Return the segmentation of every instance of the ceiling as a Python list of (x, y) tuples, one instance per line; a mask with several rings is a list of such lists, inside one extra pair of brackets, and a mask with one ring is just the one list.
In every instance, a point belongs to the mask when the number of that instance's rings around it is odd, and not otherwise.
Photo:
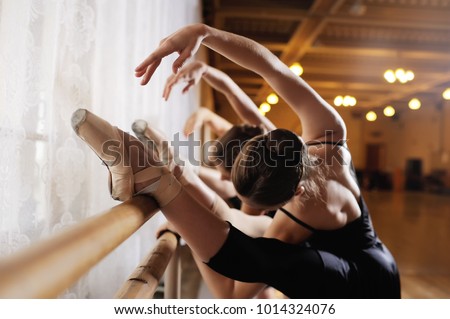
[[(364, 114), (370, 109), (381, 110), (387, 105), (394, 105), (399, 112), (406, 110), (408, 101), (413, 97), (421, 99), (423, 105), (437, 105), (442, 102), (442, 91), (450, 85), (450, 0), (204, 0), (204, 18), (206, 23), (217, 28), (252, 38), (266, 46), (284, 62), (288, 65), (299, 61), (305, 70), (302, 77), (324, 98), (331, 104), (337, 95), (351, 95), (357, 99), (357, 105), (351, 108), (351, 113)], [(210, 53), (210, 63), (227, 74), (259, 105), (272, 90), (263, 79), (251, 72), (214, 53)], [(290, 126), (294, 129), (298, 124), (290, 121), (289, 107), (282, 101), (266, 115), (278, 126)], [(405, 84), (396, 83), (390, 84), (383, 77), (385, 70), (400, 68), (415, 72), (414, 80)], [(224, 96), (215, 93), (214, 97), (217, 110), (224, 112), (229, 108)], [(288, 122), (281, 125), (277, 121)]]

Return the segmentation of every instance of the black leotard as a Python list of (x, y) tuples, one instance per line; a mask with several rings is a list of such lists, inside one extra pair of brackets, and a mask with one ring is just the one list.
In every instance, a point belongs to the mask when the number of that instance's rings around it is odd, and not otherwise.
[[(227, 200), (230, 205), (230, 207), (236, 209), (240, 210), (242, 205), (242, 203), (239, 197), (235, 196), (235, 197), (230, 198)], [(276, 211), (277, 210), (272, 210), (274, 211), (268, 211), (264, 214), (267, 216), (271, 218), (274, 218)]]
[(361, 216), (338, 230), (317, 230), (301, 221), (299, 224), (310, 229), (313, 233), (306, 245), (289, 244), (273, 238), (252, 238), (244, 234), (230, 224), (229, 234), (224, 244), (215, 256), (207, 263), (211, 268), (228, 277), (237, 280), (247, 282), (261, 282), (276, 288), (290, 298), (400, 298), (400, 283), (398, 270), (394, 259), (388, 250), (379, 239), (374, 231), (366, 204), (361, 196), (358, 202), (361, 210)]

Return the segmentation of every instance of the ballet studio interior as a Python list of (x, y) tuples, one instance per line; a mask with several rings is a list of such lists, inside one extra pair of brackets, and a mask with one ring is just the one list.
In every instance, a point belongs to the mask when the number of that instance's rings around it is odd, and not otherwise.
[[(170, 231), (157, 236), (159, 227), (167, 221), (150, 196), (135, 196), (124, 202), (111, 198), (108, 166), (78, 137), (71, 124), (72, 113), (84, 108), (131, 134), (134, 120), (143, 119), (180, 145), (180, 152), (196, 158), (194, 165), (203, 166), (202, 145), (219, 138), (207, 123), (196, 123), (188, 137), (183, 131), (188, 119), (202, 107), (235, 125), (246, 122), (230, 104), (229, 97), (202, 80), (174, 85), (168, 99), (163, 96), (177, 53), (163, 58), (148, 85), (141, 85), (134, 70), (166, 37), (185, 26), (199, 23), (249, 38), (264, 46), (301, 78), (341, 116), (347, 127), (346, 143), (351, 153), (357, 179), (377, 234), (395, 259), (399, 270), (402, 299), (450, 299), (450, 101), (450, 0), (102, 0), (22, 1), (0, 0), (0, 193), (0, 298), (106, 299), (111, 298), (177, 298), (210, 299), (215, 298), (200, 274), (187, 243)], [(203, 45), (188, 61), (198, 60), (225, 73), (252, 101), (256, 112), (275, 126), (303, 135), (301, 120), (282, 97), (259, 75)], [(284, 298), (283, 294), (275, 292), (271, 298)]]

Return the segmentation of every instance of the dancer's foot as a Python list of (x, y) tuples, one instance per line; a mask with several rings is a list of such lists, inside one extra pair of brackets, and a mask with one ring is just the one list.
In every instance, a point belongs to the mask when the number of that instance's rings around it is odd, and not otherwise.
[(170, 173), (169, 168), (156, 159), (152, 149), (147, 147), (137, 139), (115, 127), (103, 119), (84, 109), (79, 109), (72, 115), (72, 127), (80, 138), (84, 140), (106, 165), (110, 172), (110, 191), (113, 198), (123, 201), (131, 198), (132, 196), (140, 194), (151, 194), (159, 202), (160, 206), (164, 206), (169, 202), (178, 194), (181, 189), (180, 185)]
[(182, 185), (186, 185), (189, 183), (190, 175), (195, 174), (193, 167), (187, 165), (183, 166), (180, 166), (175, 163), (173, 148), (169, 146), (169, 142), (165, 135), (157, 129), (150, 127), (146, 121), (141, 119), (135, 121), (132, 125), (132, 130), (141, 142), (154, 150), (158, 155), (159, 160), (167, 166), (174, 176), (179, 180)]
[(151, 148), (163, 165), (168, 166), (172, 171), (175, 165), (174, 160), (173, 148), (169, 146), (169, 141), (164, 134), (158, 130), (154, 128), (150, 128), (147, 122), (144, 120), (139, 119), (132, 123), (132, 129), (136, 136), (139, 140), (150, 148)]

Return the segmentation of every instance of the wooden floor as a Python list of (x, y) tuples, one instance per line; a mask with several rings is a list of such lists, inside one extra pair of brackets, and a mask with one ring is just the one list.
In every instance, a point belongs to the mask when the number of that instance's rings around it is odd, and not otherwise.
[(424, 193), (392, 192), (364, 192), (364, 197), (370, 210), (375, 228), (379, 236), (389, 249), (397, 261), (400, 270), (403, 298), (450, 298), (450, 195), (445, 196)]

